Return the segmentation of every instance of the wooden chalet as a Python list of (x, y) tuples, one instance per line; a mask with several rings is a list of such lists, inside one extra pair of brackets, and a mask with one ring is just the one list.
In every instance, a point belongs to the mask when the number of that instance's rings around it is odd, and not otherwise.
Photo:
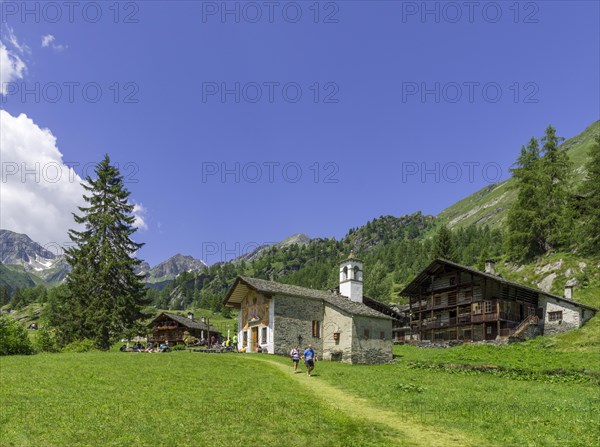
[(222, 335), (211, 326), (210, 331), (207, 325), (201, 321), (194, 319), (192, 313), (188, 313), (188, 317), (186, 317), (167, 312), (162, 312), (148, 324), (152, 334), (148, 336), (148, 341), (152, 343), (163, 343), (167, 341), (172, 345), (183, 343), (186, 332), (192, 337), (202, 340), (207, 340), (213, 335), (219, 340)]
[(396, 340), (413, 340), (446, 341), (451, 340), (472, 341), (493, 340), (499, 338), (519, 335), (532, 326), (540, 334), (556, 333), (579, 327), (592, 317), (597, 310), (593, 307), (573, 301), (570, 289), (563, 298), (543, 291), (507, 280), (496, 274), (493, 261), (486, 262), (486, 273), (447, 260), (437, 259), (428, 266), (401, 291), (400, 295), (409, 298), (408, 314), (411, 322), (409, 326), (394, 329)]

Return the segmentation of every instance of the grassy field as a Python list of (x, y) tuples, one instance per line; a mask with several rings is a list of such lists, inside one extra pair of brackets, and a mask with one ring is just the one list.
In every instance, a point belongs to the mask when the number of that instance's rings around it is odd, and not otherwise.
[[(598, 445), (600, 414), (598, 376), (600, 369), (597, 346), (583, 344), (577, 349), (566, 349), (575, 340), (545, 337), (531, 342), (499, 348), (490, 346), (466, 346), (449, 349), (420, 349), (408, 346), (395, 347), (396, 364), (377, 366), (357, 366), (328, 362), (317, 362), (316, 376), (292, 375), (288, 359), (265, 355), (181, 353), (155, 354), (108, 352), (0, 357), (0, 446), (173, 446), (230, 446), (248, 442), (258, 445), (365, 446), (409, 445), (585, 446)], [(456, 365), (503, 366), (503, 371), (477, 371)], [(577, 340), (586, 339), (591, 326), (575, 332)], [(561, 375), (550, 372), (561, 368)]]
[(316, 400), (309, 390), (299, 387), (281, 372), (268, 364), (244, 359), (242, 355), (217, 355), (177, 352), (167, 354), (109, 353), (91, 353), (3, 357), (0, 361), (2, 386), (0, 390), (2, 409), (0, 420), (0, 446), (160, 446), (187, 445), (231, 446), (250, 441), (259, 445), (280, 445), (283, 438), (288, 446), (305, 445), (307, 436), (315, 439), (314, 445), (345, 445), (368, 446), (387, 445), (401, 435), (389, 441), (390, 432), (353, 419)]

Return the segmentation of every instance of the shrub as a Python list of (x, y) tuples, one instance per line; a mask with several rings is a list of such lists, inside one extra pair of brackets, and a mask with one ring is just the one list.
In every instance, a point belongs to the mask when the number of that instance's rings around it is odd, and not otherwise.
[(78, 353), (87, 352), (96, 349), (96, 347), (93, 341), (89, 339), (85, 339), (81, 340), (75, 341), (67, 345), (63, 348), (63, 352), (74, 352)]
[(9, 317), (4, 316), (0, 318), (0, 355), (26, 355), (33, 354), (34, 352), (33, 346), (28, 336), (27, 330), (17, 321)]
[(186, 350), (186, 346), (183, 344), (179, 344), (172, 347), (171, 348), (172, 351), (184, 351)]
[(35, 349), (39, 352), (59, 352), (60, 350), (57, 339), (55, 334), (49, 331), (45, 328), (40, 328), (37, 332), (34, 343)]

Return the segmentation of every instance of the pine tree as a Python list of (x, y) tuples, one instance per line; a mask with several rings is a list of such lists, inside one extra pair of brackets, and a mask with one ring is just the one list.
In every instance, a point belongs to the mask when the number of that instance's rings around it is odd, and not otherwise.
[(542, 174), (540, 188), (542, 196), (542, 217), (541, 221), (545, 252), (566, 245), (569, 241), (572, 228), (573, 218), (569, 202), (570, 182), (570, 175), (572, 164), (566, 152), (559, 148), (559, 144), (565, 138), (557, 137), (555, 128), (548, 126), (542, 139), (543, 145), (543, 154), (541, 160), (541, 168)]
[(581, 204), (580, 209), (581, 233), (582, 237), (581, 247), (588, 253), (597, 255), (600, 254), (600, 151), (600, 136), (596, 136), (595, 141), (590, 150), (590, 158), (586, 166), (587, 174), (580, 189)]
[(541, 205), (542, 199), (539, 188), (541, 172), (541, 158), (538, 140), (533, 136), (527, 145), (521, 148), (521, 153), (516, 163), (516, 167), (511, 170), (517, 191), (517, 198), (509, 210), (507, 220), (507, 236), (506, 243), (508, 252), (511, 257), (518, 260), (529, 259), (544, 252), (543, 237), (541, 223)]
[(457, 254), (452, 238), (452, 234), (450, 230), (443, 224), (439, 229), (435, 237), (433, 251), (433, 259), (440, 258), (455, 262), (458, 262), (458, 258)]
[(136, 230), (133, 226), (135, 218), (132, 214), (134, 206), (128, 201), (130, 193), (125, 188), (123, 178), (117, 167), (111, 165), (107, 154), (95, 169), (96, 179), (88, 177), (82, 185), (89, 194), (83, 197), (89, 206), (79, 208), (83, 215), (74, 215), (75, 222), (84, 226), (82, 231), (70, 230), (69, 234), (74, 246), (66, 250), (66, 257), (73, 270), (67, 277), (67, 286), (70, 298), (65, 309), (74, 319), (65, 323), (74, 326), (62, 329), (74, 339), (90, 338), (102, 349), (109, 349), (112, 339), (130, 328), (142, 317), (141, 309), (146, 303), (144, 285), (140, 276), (135, 274), (135, 269), (142, 262), (135, 258), (135, 253), (144, 245), (132, 241), (131, 236)]

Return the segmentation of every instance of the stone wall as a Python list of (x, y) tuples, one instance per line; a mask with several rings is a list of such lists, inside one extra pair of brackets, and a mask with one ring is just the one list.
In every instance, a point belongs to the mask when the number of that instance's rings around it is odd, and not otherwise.
[(318, 357), (322, 357), (323, 347), (323, 339), (312, 337), (312, 324), (314, 320), (320, 321), (323, 327), (324, 313), (324, 305), (323, 301), (313, 299), (280, 295), (274, 296), (274, 323), (273, 332), (274, 354), (287, 356), (294, 345), (299, 345), (303, 351), (309, 343), (312, 345)]
[(582, 309), (583, 317), (582, 315), (582, 320), (581, 324), (583, 325), (584, 324), (595, 315), (595, 312), (591, 310), (587, 309)]
[[(351, 363), (356, 364), (378, 364), (391, 362), (393, 358), (392, 351), (392, 320), (355, 316), (353, 317), (353, 330), (352, 353)], [(368, 330), (368, 337), (366, 337), (365, 330)]]
[[(323, 360), (341, 361), (350, 363), (352, 360), (352, 347), (353, 325), (352, 317), (326, 304), (325, 307), (323, 333)], [(335, 333), (339, 333), (339, 338), (337, 341), (333, 338)]]
[[(543, 295), (541, 295), (539, 304), (543, 309), (543, 314), (544, 318), (542, 323), (544, 336), (563, 332), (580, 327), (581, 323), (581, 308), (574, 303), (570, 303), (566, 301), (559, 300)], [(562, 319), (557, 321), (549, 321), (549, 312), (562, 311)]]

